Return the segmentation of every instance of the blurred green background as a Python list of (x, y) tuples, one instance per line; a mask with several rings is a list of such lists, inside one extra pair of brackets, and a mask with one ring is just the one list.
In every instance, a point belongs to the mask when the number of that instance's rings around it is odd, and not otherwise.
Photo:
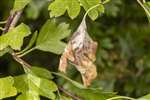
[[(88, 26), (88, 31), (93, 39), (97, 41), (99, 45), (97, 52), (97, 58), (96, 63), (98, 72), (98, 76), (96, 80), (94, 80), (91, 87), (99, 87), (108, 92), (112, 92), (112, 91), (116, 92), (120, 95), (124, 95), (134, 97), (139, 97), (149, 93), (150, 91), (150, 33), (149, 24), (146, 16), (142, 8), (138, 4), (135, 0), (112, 0), (107, 4), (105, 6), (105, 13), (99, 17), (96, 21), (92, 21), (89, 17), (87, 20)], [(24, 10), (19, 22), (23, 22), (27, 24), (31, 27), (32, 31), (39, 30), (41, 27), (49, 17), (49, 13), (47, 9), (48, 7), (48, 0), (33, 0)], [(39, 66), (53, 71), (57, 71), (60, 55), (57, 55), (50, 53), (36, 50), (23, 57), (26, 61), (35, 66)], [(10, 55), (6, 54), (0, 58), (0, 77), (11, 75), (15, 76), (16, 75), (23, 73), (23, 69), (22, 69), (21, 65), (14, 61)], [(74, 31), (80, 23), (85, 12), (82, 8), (79, 16), (73, 20), (70, 19), (67, 14), (58, 18), (57, 17), (58, 22), (65, 22), (70, 24), (70, 28)], [(13, 0), (0, 0), (0, 20), (6, 20), (9, 15), (11, 9), (13, 5)], [(79, 73), (71, 66), (68, 72), (68, 76), (74, 80), (81, 82), (81, 78)], [(57, 78), (55, 81), (59, 84), (63, 84), (65, 87), (67, 83), (64, 79)], [(26, 46), (31, 36), (26, 38), (25, 39), (24, 46)], [(69, 38), (65, 40), (66, 42)]]

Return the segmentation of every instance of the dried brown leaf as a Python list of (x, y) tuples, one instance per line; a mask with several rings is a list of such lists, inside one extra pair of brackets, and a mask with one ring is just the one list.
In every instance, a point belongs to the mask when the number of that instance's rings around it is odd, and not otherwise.
[(96, 66), (94, 64), (95, 59), (96, 61), (95, 53), (96, 55), (97, 43), (98, 42), (93, 41), (89, 35), (88, 36), (87, 29), (85, 20), (84, 18), (76, 32), (73, 35), (66, 48), (65, 49), (65, 50), (61, 57), (59, 66), (59, 70), (63, 72), (66, 72), (67, 66), (67, 60), (69, 60), (74, 66), (75, 64), (76, 69), (80, 72), (83, 80), (83, 82), (85, 86), (89, 86), (90, 85), (92, 80), (96, 78), (97, 74), (96, 70)]

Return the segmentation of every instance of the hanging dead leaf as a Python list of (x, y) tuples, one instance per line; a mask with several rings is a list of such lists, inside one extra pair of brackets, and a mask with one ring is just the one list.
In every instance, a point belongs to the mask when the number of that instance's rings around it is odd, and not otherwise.
[(59, 70), (63, 72), (67, 72), (66, 71), (68, 63), (67, 64), (68, 59), (74, 66), (75, 64), (76, 69), (80, 72), (83, 80), (83, 82), (85, 86), (89, 86), (92, 80), (96, 78), (97, 74), (96, 70), (96, 66), (94, 64), (95, 59), (96, 61), (95, 53), (96, 55), (97, 43), (98, 42), (93, 41), (89, 35), (88, 36), (87, 29), (85, 19), (83, 19), (79, 27), (75, 33), (74, 33), (69, 42), (64, 52), (61, 57), (59, 66)]

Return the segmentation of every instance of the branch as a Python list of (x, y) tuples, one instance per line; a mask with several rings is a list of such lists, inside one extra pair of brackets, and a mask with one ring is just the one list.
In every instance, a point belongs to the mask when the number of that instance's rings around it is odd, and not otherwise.
[(147, 9), (147, 8), (142, 4), (146, 2), (144, 0), (143, 3), (139, 0), (136, 1), (139, 3), (139, 4), (144, 10), (149, 17), (150, 15), (150, 13)]
[(18, 11), (18, 13), (17, 11), (13, 19), (11, 25), (10, 23), (10, 27), (12, 27), (16, 26), (17, 23), (20, 17), (21, 17), (22, 11)]
[(66, 90), (62, 87), (61, 86), (57, 88), (68, 96), (72, 98), (74, 100), (82, 100), (80, 98), (76, 96), (72, 93)]
[(13, 27), (17, 24), (18, 20), (20, 17), (22, 11), (14, 12), (13, 13), (11, 10), (10, 15), (7, 20), (6, 24), (4, 28), (4, 30), (2, 34), (3, 34), (7, 33), (11, 26), (12, 27)]
[(15, 52), (13, 52), (12, 55), (15, 60), (23, 66), (30, 68), (31, 68), (31, 65), (30, 65), (22, 59), (21, 58), (17, 56)]

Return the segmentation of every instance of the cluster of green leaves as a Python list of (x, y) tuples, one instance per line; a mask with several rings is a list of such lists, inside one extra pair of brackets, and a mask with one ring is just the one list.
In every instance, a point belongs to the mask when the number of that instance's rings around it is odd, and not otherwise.
[[(26, 7), (25, 12), (27, 18), (36, 19), (38, 18), (45, 4), (49, 3), (48, 8), (50, 17), (58, 17), (63, 15), (67, 12), (69, 17), (73, 20), (69, 23), (74, 25), (74, 19), (79, 16), (82, 8), (87, 12), (90, 8), (96, 5), (100, 5), (96, 8), (95, 8), (88, 13), (89, 17), (93, 20), (97, 19), (99, 15), (103, 14), (105, 10), (107, 16), (109, 17), (105, 17), (101, 23), (91, 22), (89, 26), (90, 26), (89, 31), (93, 37), (97, 40), (100, 45), (97, 52), (97, 59), (96, 63), (98, 67), (99, 73), (104, 73), (98, 76), (97, 80), (95, 80), (90, 88), (87, 88), (80, 84), (74, 81), (62, 74), (55, 72), (51, 72), (45, 69), (37, 67), (27, 68), (26, 66), (22, 66), (25, 72), (18, 76), (18, 75), (13, 77), (11, 76), (0, 78), (0, 99), (15, 96), (17, 100), (40, 100), (40, 96), (45, 97), (49, 99), (56, 100), (72, 100), (71, 98), (66, 96), (63, 92), (59, 93), (58, 87), (62, 86), (84, 100), (115, 100), (113, 99), (123, 100), (123, 98), (134, 100), (134, 99), (128, 97), (118, 96), (113, 91), (114, 89), (119, 88), (117, 92), (130, 96), (133, 93), (135, 97), (137, 96), (149, 93), (149, 91), (147, 83), (149, 83), (149, 71), (150, 66), (149, 61), (149, 54), (145, 48), (145, 42), (142, 41), (149, 35), (148, 25), (143, 25), (139, 30), (138, 24), (133, 21), (133, 20), (126, 24), (126, 20), (131, 16), (128, 12), (128, 16), (119, 13), (120, 9), (126, 6), (129, 10), (132, 5), (125, 4), (125, 1), (121, 0), (111, 0), (108, 4), (104, 5), (110, 0), (56, 0), (48, 2), (43, 0), (39, 1), (33, 0), (15, 0), (14, 3), (13, 12), (17, 12), (20, 11)], [(30, 27), (23, 23), (20, 24), (15, 27), (10, 28), (8, 32), (0, 36), (0, 57), (7, 53), (11, 54), (13, 50), (19, 51), (16, 53), (18, 57), (22, 57), (30, 52), (34, 50), (39, 50), (56, 54), (61, 54), (64, 50), (66, 44), (63, 40), (70, 35), (71, 31), (69, 24), (64, 23), (59, 23), (54, 19), (46, 19), (45, 23), (39, 31), (35, 31), (27, 45), (23, 46), (24, 42), (24, 38), (28, 36), (32, 33)], [(150, 2), (144, 2), (142, 5), (149, 19), (150, 7)], [(79, 80), (80, 77), (77, 72), (71, 69), (70, 74), (74, 80)], [(117, 22), (120, 17), (124, 16), (125, 20), (123, 26), (117, 23)], [(150, 100), (150, 95), (148, 95), (141, 97), (135, 100)], [(134, 69), (127, 68), (135, 65)], [(110, 20), (110, 17), (116, 18), (116, 19)], [(37, 60), (37, 62), (40, 62), (40, 56)], [(117, 43), (112, 41), (117, 39)], [(135, 85), (138, 80), (139, 84)], [(138, 69), (138, 73), (134, 72)], [(55, 83), (53, 79), (57, 80)], [(104, 26), (107, 22), (108, 25)], [(62, 18), (66, 18), (64, 15)], [(79, 22), (78, 18), (76, 22)], [(123, 87), (122, 84), (122, 79), (123, 80)], [(54, 75), (57, 76), (59, 77), (54, 77)], [(125, 10), (124, 8), (121, 12)], [(131, 9), (131, 14), (133, 12)], [(61, 22), (63, 20), (60, 18)], [(114, 25), (109, 25), (110, 23)], [(115, 83), (118, 85), (116, 87)], [(51, 59), (55, 59), (54, 57)], [(43, 59), (46, 60), (50, 59)]]
[(52, 2), (49, 6), (48, 10), (52, 11), (50, 13), (51, 18), (52, 17), (57, 17), (65, 14), (64, 13), (66, 12), (66, 10), (70, 18), (74, 19), (75, 18), (79, 15), (81, 7), (80, 9), (80, 6), (82, 6), (85, 10), (86, 11), (93, 6), (97, 5), (98, 3), (99, 5), (99, 7), (94, 9), (88, 13), (91, 19), (94, 20), (98, 17), (100, 13), (104, 13), (104, 6), (102, 1), (100, 0), (68, 0), (70, 1), (66, 0), (56, 0)]
[[(50, 72), (44, 69), (33, 67), (32, 67), (30, 71), (24, 71), (27, 73), (18, 76), (12, 77), (11, 76), (3, 78), (0, 79), (0, 85), (1, 83), (0, 92), (0, 99), (17, 95), (17, 93), (22, 93), (15, 99), (20, 100), (40, 100), (40, 96), (46, 97), (50, 99), (56, 99), (56, 97), (55, 93), (58, 89), (57, 90), (57, 86), (52, 80), (53, 78)], [(25, 49), (21, 51), (22, 53), (31, 48), (35, 42), (36, 40), (36, 46), (33, 48), (38, 49), (45, 51), (49, 51), (58, 54), (62, 53), (63, 50), (65, 46), (65, 43), (61, 42), (60, 40), (65, 38), (66, 37), (70, 34), (70, 30), (67, 28), (70, 26), (64, 23), (58, 25), (54, 20), (47, 20), (47, 21), (43, 26), (37, 38), (37, 32), (35, 32), (29, 44)], [(16, 50), (21, 50), (22, 44), (23, 46), (23, 41), (25, 37), (30, 35), (31, 33), (29, 26), (28, 26), (23, 23), (21, 23), (21, 24), (13, 28), (13, 27), (6, 33), (5, 34), (0, 36), (0, 50), (1, 56), (8, 52), (12, 53), (11, 52), (11, 49)], [(21, 1), (19, 0), (15, 0), (13, 11), (19, 11), (23, 9), (30, 1), (30, 0)]]
[(22, 93), (15, 99), (18, 100), (40, 100), (40, 95), (46, 97), (50, 99), (55, 99), (56, 97), (57, 96), (53, 93), (57, 91), (57, 85), (52, 81), (53, 77), (49, 71), (47, 70), (36, 67), (32, 67), (32, 69), (28, 72), (25, 74), (13, 77), (10, 76), (3, 78), (0, 79), (0, 85), (1, 83), (0, 91), (1, 89), (0, 95), (0, 99), (2, 99), (7, 97), (16, 96), (17, 94), (18, 93)]
[(15, 81), (14, 85), (17, 89), (18, 93), (20, 93), (22, 94), (17, 97), (17, 100), (29, 100), (27, 99), (36, 100), (40, 100), (40, 95), (44, 97), (46, 97), (50, 99), (55, 99), (56, 97), (57, 96), (53, 93), (57, 91), (57, 86), (52, 80), (53, 78), (50, 72), (46, 70), (40, 68), (32, 67), (31, 71), (26, 73), (26, 74), (18, 76), (17, 75), (14, 79)]

